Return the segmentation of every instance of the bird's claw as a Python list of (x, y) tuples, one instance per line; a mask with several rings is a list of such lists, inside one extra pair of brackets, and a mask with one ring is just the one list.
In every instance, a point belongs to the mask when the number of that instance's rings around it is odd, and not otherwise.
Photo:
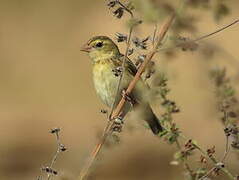
[(124, 88), (122, 91), (122, 96), (125, 100), (126, 101), (132, 104), (133, 105), (136, 103), (134, 99), (133, 100), (133, 96), (132, 98), (129, 93), (128, 94)]

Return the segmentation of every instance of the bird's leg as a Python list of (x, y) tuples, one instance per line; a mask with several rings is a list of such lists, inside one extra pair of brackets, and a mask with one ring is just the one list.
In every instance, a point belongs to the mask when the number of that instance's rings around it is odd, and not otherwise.
[(112, 127), (111, 127), (113, 131), (117, 132), (121, 132), (122, 130), (123, 123), (123, 119), (127, 113), (130, 108), (130, 106), (132, 106), (136, 104), (136, 102), (133, 97), (128, 94), (125, 89), (123, 89), (121, 95), (122, 93), (122, 96), (125, 100), (126, 101), (128, 102), (119, 115), (120, 116), (114, 117), (116, 118), (112, 118), (110, 119), (114, 121), (113, 122)]
[(122, 92), (122, 96), (125, 100), (125, 101), (129, 102), (132, 106), (136, 104), (136, 102), (134, 98), (129, 94), (127, 93), (125, 89), (123, 89)]

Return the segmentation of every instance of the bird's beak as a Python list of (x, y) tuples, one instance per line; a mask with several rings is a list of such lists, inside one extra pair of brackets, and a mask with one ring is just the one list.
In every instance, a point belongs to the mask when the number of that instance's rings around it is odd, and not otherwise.
[(83, 45), (80, 49), (82, 51), (86, 52), (90, 52), (92, 48), (93, 47), (91, 47), (87, 44)]

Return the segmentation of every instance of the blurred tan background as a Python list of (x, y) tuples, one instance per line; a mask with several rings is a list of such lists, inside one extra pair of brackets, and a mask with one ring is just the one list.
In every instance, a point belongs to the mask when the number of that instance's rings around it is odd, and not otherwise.
[[(79, 51), (80, 46), (94, 35), (106, 35), (113, 38), (115, 32), (127, 32), (124, 25), (125, 21), (114, 18), (105, 5), (105, 1), (55, 0), (0, 0), (0, 137), (0, 180), (34, 180), (40, 173), (40, 167), (48, 164), (55, 150), (55, 138), (48, 132), (52, 127), (62, 127), (62, 142), (67, 146), (68, 151), (61, 155), (57, 161), (55, 169), (65, 176), (74, 179), (78, 175), (88, 156), (98, 139), (98, 135), (106, 123), (105, 117), (98, 112), (104, 107), (96, 95), (93, 87), (90, 61), (86, 54)], [(228, 53), (238, 60), (239, 25), (237, 25), (215, 36), (209, 38), (207, 42), (218, 44), (228, 52), (219, 54), (212, 60), (201, 58), (197, 52), (183, 52), (174, 59), (167, 61), (164, 56), (159, 56), (160, 68), (169, 74), (169, 85), (172, 90), (170, 95), (178, 104), (183, 112), (174, 117), (186, 136), (194, 138), (206, 148), (215, 143), (218, 157), (222, 155), (225, 144), (223, 130), (215, 105), (214, 90), (208, 76), (208, 69), (213, 66), (227, 66), (233, 78), (233, 82), (237, 82), (239, 66), (232, 58)], [(176, 149), (153, 136), (151, 132), (139, 125), (134, 126), (131, 132), (126, 124), (125, 132), (121, 134), (121, 144), (105, 150), (92, 173), (92, 179), (106, 180), (110, 179), (121, 180), (134, 180), (138, 179), (157, 180), (176, 180), (183, 179), (182, 166), (173, 166), (169, 164)], [(198, 24), (198, 35), (213, 31), (217, 28), (234, 20), (239, 16), (238, 3), (232, 1), (232, 13), (219, 24), (215, 24), (210, 14), (197, 12), (201, 16)], [(238, 166), (238, 158), (233, 153), (229, 155), (228, 163), (234, 173), (239, 173)], [(143, 36), (152, 31), (151, 27), (142, 27), (137, 31)]]

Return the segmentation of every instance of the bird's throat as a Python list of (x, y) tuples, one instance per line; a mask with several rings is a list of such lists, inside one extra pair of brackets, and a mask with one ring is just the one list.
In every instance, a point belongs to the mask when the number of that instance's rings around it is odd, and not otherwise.
[(95, 52), (91, 52), (90, 54), (89, 52), (89, 55), (91, 59), (93, 62), (94, 63), (98, 63), (102, 61), (102, 62), (104, 61), (108, 61), (108, 60), (113, 58), (117, 55), (114, 54), (114, 52), (104, 53)]

